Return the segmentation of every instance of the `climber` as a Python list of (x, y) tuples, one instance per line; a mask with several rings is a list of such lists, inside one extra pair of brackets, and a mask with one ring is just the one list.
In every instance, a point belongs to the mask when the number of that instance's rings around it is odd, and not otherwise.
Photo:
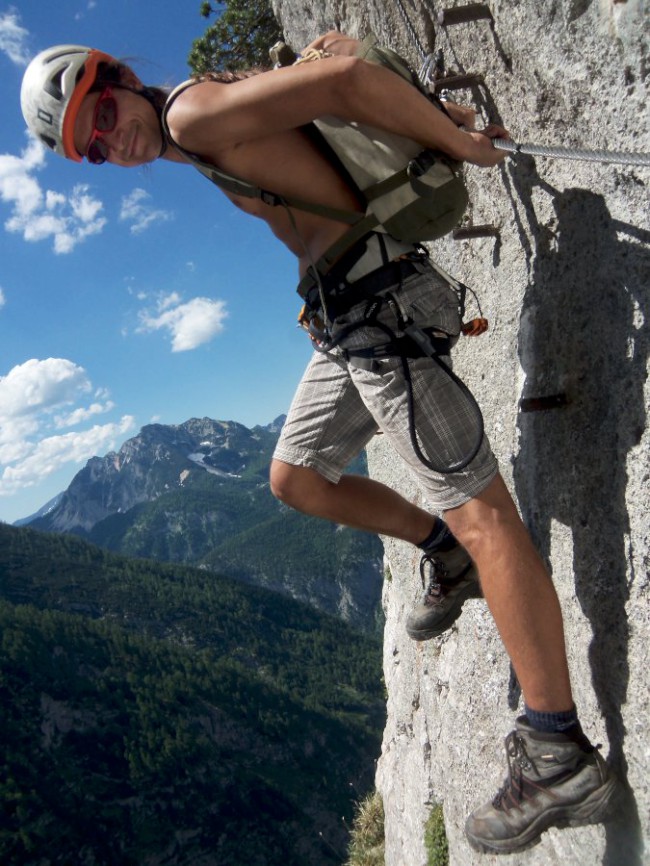
[[(371, 349), (385, 340), (384, 328), (408, 320), (452, 343), (460, 331), (458, 298), (418, 246), (372, 231), (336, 260), (324, 275), (313, 275), (324, 302), (336, 296), (342, 305), (333, 325), (362, 324), (332, 351), (316, 351), (298, 387), (272, 461), (270, 476), (273, 494), (295, 509), (350, 526), (400, 539), (422, 549), (421, 572), (429, 581), (423, 600), (408, 618), (407, 631), (417, 641), (437, 636), (456, 622), (465, 599), (484, 595), (521, 685), (526, 707), (507, 740), (510, 774), (497, 798), (468, 817), (468, 840), (478, 849), (506, 853), (526, 847), (551, 825), (603, 821), (618, 788), (614, 776), (581, 730), (571, 692), (560, 607), (551, 579), (533, 546), (504, 483), (485, 435), (472, 461), (458, 472), (434, 472), (418, 459), (408, 432), (406, 388), (400, 358), (390, 354), (363, 364), (348, 352), (359, 346)], [(399, 134), (456, 159), (485, 167), (497, 166), (506, 155), (491, 145), (491, 138), (508, 136), (499, 125), (462, 132), (455, 123), (467, 125), (468, 110), (447, 115), (397, 74), (357, 57), (358, 42), (332, 32), (314, 41), (309, 48), (329, 54), (320, 61), (265, 72), (202, 76), (176, 96), (162, 122), (167, 93), (143, 85), (133, 70), (104, 53), (78, 46), (57, 46), (34, 57), (24, 76), (20, 102), (29, 127), (50, 149), (72, 160), (137, 167), (160, 158), (188, 165), (188, 152), (285, 199), (300, 198), (347, 211), (362, 209), (354, 189), (304, 128), (317, 117), (331, 116)], [(474, 416), (467, 413), (467, 400), (441, 367), (412, 349), (409, 364), (419, 439), (426, 453), (452, 459), (463, 454), (476, 433)], [(228, 192), (235, 206), (266, 221), (275, 235), (297, 256), (301, 279), (314, 272), (314, 265), (349, 229), (346, 223)], [(444, 514), (444, 521), (373, 480), (342, 472), (379, 429), (415, 475), (433, 511)], [(379, 309), (372, 321), (365, 319), (374, 293)]]

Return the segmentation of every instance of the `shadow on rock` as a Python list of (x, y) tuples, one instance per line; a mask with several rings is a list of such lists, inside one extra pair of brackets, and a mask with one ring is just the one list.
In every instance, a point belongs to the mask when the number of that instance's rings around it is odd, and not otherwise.
[[(530, 281), (521, 310), (519, 356), (525, 374), (524, 399), (562, 395), (563, 407), (544, 410), (544, 401), (531, 404), (542, 411), (522, 412), (519, 417), (521, 448), (514, 462), (515, 487), (525, 520), (543, 557), (549, 564), (552, 520), (572, 530), (575, 593), (592, 630), (589, 658), (593, 687), (606, 723), (610, 749), (609, 761), (622, 779), (626, 780), (625, 729), (622, 714), (629, 684), (627, 600), (634, 579), (626, 495), (628, 483), (626, 455), (639, 442), (645, 425), (644, 394), (649, 337), (643, 326), (649, 314), (646, 288), (650, 261), (639, 241), (650, 241), (650, 233), (612, 220), (603, 197), (584, 189), (573, 188), (558, 192), (529, 171), (525, 182), (517, 171), (517, 194), (535, 241), (529, 249)], [(619, 864), (623, 845), (628, 866), (641, 866), (641, 843), (638, 813), (632, 791), (628, 789), (626, 807), (618, 818), (608, 824), (604, 865)], [(551, 195), (556, 218), (548, 227), (537, 224), (529, 195), (535, 185)]]

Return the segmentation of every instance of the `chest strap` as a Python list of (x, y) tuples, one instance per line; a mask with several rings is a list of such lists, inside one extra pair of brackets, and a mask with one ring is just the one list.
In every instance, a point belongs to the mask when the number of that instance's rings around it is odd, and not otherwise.
[(162, 112), (161, 121), (165, 135), (172, 146), (207, 178), (226, 192), (238, 196), (261, 200), (265, 205), (290, 207), (354, 226), (364, 223), (362, 234), (366, 233), (377, 223), (376, 219), (368, 220), (364, 214), (323, 205), (292, 196), (278, 194), (224, 171), (214, 164), (207, 162), (198, 155), (182, 147), (172, 139), (167, 120), (168, 112), (177, 98), (190, 87), (200, 83), (212, 83), (216, 84), (220, 82), (203, 82), (188, 80), (174, 89), (168, 98)]

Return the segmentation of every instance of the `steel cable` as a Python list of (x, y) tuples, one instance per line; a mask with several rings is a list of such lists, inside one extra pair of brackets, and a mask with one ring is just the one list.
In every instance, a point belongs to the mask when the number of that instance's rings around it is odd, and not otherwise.
[(419, 53), (422, 61), (426, 59), (429, 53), (424, 48), (409, 19), (408, 14), (401, 0), (396, 0), (396, 4), (404, 22), (405, 26), (412, 41)]
[(650, 166), (650, 154), (601, 150), (574, 149), (565, 147), (536, 145), (530, 144), (520, 144), (510, 140), (500, 138), (496, 138), (491, 140), (496, 149), (536, 156), (540, 156), (607, 163), (618, 163), (628, 165)]

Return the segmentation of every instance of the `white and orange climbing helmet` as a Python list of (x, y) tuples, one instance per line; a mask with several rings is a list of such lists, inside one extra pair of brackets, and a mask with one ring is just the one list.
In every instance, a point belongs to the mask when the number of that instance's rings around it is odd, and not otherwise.
[(83, 159), (74, 146), (74, 126), (82, 101), (96, 81), (98, 68), (101, 63), (118, 63), (113, 57), (98, 50), (76, 45), (58, 45), (39, 53), (30, 63), (24, 75), (21, 90), (21, 107), (26, 123), (34, 135), (56, 153), (77, 162)]

